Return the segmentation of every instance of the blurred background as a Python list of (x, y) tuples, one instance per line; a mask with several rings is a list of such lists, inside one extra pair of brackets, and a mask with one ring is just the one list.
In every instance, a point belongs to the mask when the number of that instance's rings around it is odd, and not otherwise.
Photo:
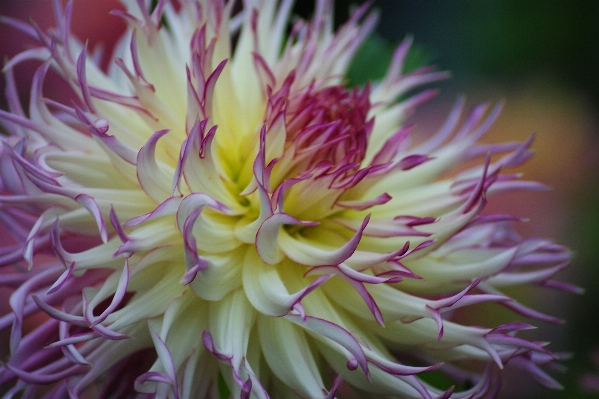
[[(470, 106), (486, 101), (505, 101), (504, 111), (484, 140), (488, 142), (523, 141), (534, 132), (536, 156), (517, 171), (523, 171), (525, 179), (540, 181), (552, 187), (552, 191), (541, 193), (520, 193), (491, 199), (488, 210), (509, 213), (531, 219), (517, 227), (523, 236), (551, 237), (575, 251), (572, 266), (556, 279), (573, 282), (587, 290), (583, 296), (545, 289), (509, 293), (539, 310), (568, 320), (566, 324), (554, 325), (532, 322), (540, 328), (530, 336), (552, 342), (548, 349), (558, 352), (571, 352), (574, 356), (565, 362), (567, 372), (551, 374), (566, 388), (562, 391), (550, 391), (538, 387), (524, 375), (516, 373), (507, 378), (502, 389), (501, 398), (599, 398), (599, 387), (595, 393), (580, 383), (588, 373), (599, 378), (599, 364), (593, 362), (592, 354), (599, 349), (599, 335), (596, 327), (599, 316), (599, 243), (599, 64), (599, 2), (592, 0), (567, 1), (563, 0), (468, 0), (458, 1), (436, 0), (375, 0), (372, 8), (380, 10), (380, 23), (377, 32), (362, 49), (348, 79), (358, 84), (382, 76), (395, 46), (408, 34), (415, 37), (415, 46), (410, 59), (411, 67), (430, 64), (452, 72), (452, 79), (434, 85), (440, 88), (440, 94), (410, 117), (416, 125), (414, 134), (427, 134), (440, 126), (457, 97), (464, 94)], [(109, 11), (120, 6), (116, 0), (75, 0), (72, 29), (80, 39), (88, 38), (90, 49), (100, 45), (109, 51), (126, 27), (119, 18), (108, 15)], [(10, 16), (26, 21), (31, 17), (43, 29), (54, 24), (50, 0), (0, 0), (0, 15)], [(0, 24), (0, 53), (9, 58), (31, 45), (27, 38), (11, 28)], [(26, 104), (32, 75), (38, 63), (28, 62), (17, 68), (16, 76), (20, 95)], [(350, 2), (336, 1), (336, 13), (340, 22), (347, 18)], [(297, 0), (296, 13), (308, 15), (312, 7), (312, 1)], [(49, 78), (44, 89), (50, 93), (57, 80)], [(105, 66), (110, 51), (102, 58)], [(490, 314), (488, 320), (503, 316)], [(7, 108), (2, 97), (0, 107)], [(2, 79), (0, 91), (5, 91)]]

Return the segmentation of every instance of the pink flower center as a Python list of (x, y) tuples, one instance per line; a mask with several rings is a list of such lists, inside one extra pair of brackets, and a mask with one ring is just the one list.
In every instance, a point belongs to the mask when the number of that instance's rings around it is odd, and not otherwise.
[(295, 146), (296, 156), (306, 157), (304, 165), (311, 167), (322, 161), (329, 161), (332, 165), (353, 164), (359, 165), (365, 155), (369, 135), (372, 129), (372, 121), (366, 120), (370, 108), (369, 93), (369, 87), (347, 91), (343, 86), (339, 85), (316, 90), (311, 87), (306, 91), (291, 99), (287, 113), (286, 121), (288, 129), (288, 139)]

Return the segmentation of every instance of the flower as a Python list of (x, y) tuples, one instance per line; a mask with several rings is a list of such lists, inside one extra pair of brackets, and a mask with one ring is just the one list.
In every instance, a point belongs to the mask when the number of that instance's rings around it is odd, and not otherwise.
[[(500, 107), (477, 106), (462, 122), (464, 100), (460, 100), (436, 135), (411, 145), (405, 119), (415, 107), (435, 94), (432, 89), (410, 96), (412, 89), (447, 76), (428, 67), (405, 74), (402, 70), (411, 39), (398, 46), (386, 76), (376, 84), (348, 89), (342, 79), (355, 52), (376, 24), (376, 14), (360, 6), (336, 33), (332, 27), (332, 1), (317, 0), (313, 18), (288, 24), (293, 1), (247, 0), (237, 13), (234, 1), (204, 0), (159, 1), (152, 11), (148, 1), (127, 2), (127, 11), (115, 11), (130, 25), (105, 73), (83, 45), (69, 33), (72, 2), (64, 9), (54, 0), (57, 28), (47, 32), (8, 18), (2, 19), (38, 40), (42, 46), (18, 54), (5, 65), (9, 111), (0, 111), (0, 118), (8, 134), (2, 138), (0, 218), (14, 239), (1, 250), (2, 284), (15, 289), (9, 300), (12, 312), (0, 318), (0, 329), (10, 329), (10, 356), (0, 369), (0, 383), (8, 387), (8, 398), (22, 391), (24, 397), (114, 397), (207, 398), (229, 393), (232, 398), (345, 397), (354, 392), (372, 397), (455, 398), (492, 396), (498, 390), (498, 370), (506, 364), (522, 368), (548, 387), (560, 386), (539, 367), (558, 359), (539, 342), (530, 342), (516, 335), (531, 325), (516, 321), (490, 328), (460, 324), (473, 305), (489, 302), (528, 317), (556, 322), (501, 293), (504, 286), (530, 284), (574, 290), (573, 286), (550, 279), (568, 264), (569, 251), (543, 239), (520, 239), (513, 229), (514, 216), (480, 214), (488, 198), (509, 190), (537, 190), (543, 186), (500, 171), (519, 165), (531, 156), (530, 141), (486, 146), (475, 144), (499, 113)], [(30, 58), (42, 61), (33, 79), (29, 110), (25, 113), (17, 98), (12, 68)], [(42, 92), (44, 78), (51, 67), (77, 95), (73, 102), (58, 102)], [(25, 319), (41, 312), (50, 317), (30, 331), (23, 329)], [(444, 385), (425, 381), (431, 373), (444, 373), (453, 381)]]
[[(578, 385), (580, 386), (581, 390), (590, 393), (599, 393), (599, 375), (595, 372), (586, 372), (579, 378)], [(592, 362), (596, 369), (599, 364), (599, 352), (595, 351), (591, 356)]]

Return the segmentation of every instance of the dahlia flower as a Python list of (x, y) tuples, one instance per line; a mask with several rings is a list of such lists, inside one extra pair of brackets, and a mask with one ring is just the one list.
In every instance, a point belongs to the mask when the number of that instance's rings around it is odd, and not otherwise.
[[(0, 367), (0, 382), (7, 397), (86, 398), (324, 398), (365, 396), (375, 398), (468, 398), (493, 396), (498, 391), (500, 370), (507, 364), (520, 368), (548, 387), (560, 387), (541, 367), (558, 359), (540, 342), (530, 342), (517, 334), (531, 325), (518, 321), (492, 326), (471, 325), (479, 303), (505, 307), (528, 318), (557, 321), (504, 295), (504, 286), (527, 285), (575, 289), (550, 279), (568, 263), (569, 251), (545, 239), (521, 239), (513, 229), (516, 216), (481, 213), (488, 198), (508, 190), (541, 189), (541, 185), (502, 171), (529, 159), (531, 141), (483, 146), (476, 142), (497, 116), (501, 107), (476, 106), (466, 117), (460, 99), (437, 134), (411, 143), (407, 115), (435, 93), (431, 89), (414, 94), (414, 88), (447, 76), (430, 68), (402, 71), (410, 39), (399, 45), (383, 80), (360, 87), (346, 87), (344, 76), (355, 53), (376, 24), (376, 13), (359, 6), (340, 30), (333, 31), (331, 0), (317, 0), (312, 19), (291, 18), (292, 0), (246, 0), (239, 8), (234, 1), (202, 0), (158, 1), (153, 10), (149, 1), (125, 1), (126, 11), (114, 11), (129, 24), (107, 71), (101, 69), (91, 51), (68, 31), (73, 5), (54, 0), (57, 27), (48, 31), (6, 17), (2, 20), (39, 41), (40, 45), (11, 58), (5, 65), (9, 110), (0, 111), (5, 133), (0, 150), (0, 219), (13, 240), (3, 243), (0, 256), (2, 286), (11, 287), (10, 312), (0, 318), (0, 329), (10, 330), (9, 354)], [(22, 109), (12, 71), (23, 60), (41, 61), (33, 79), (28, 111)], [(42, 89), (48, 69), (56, 71), (77, 99), (61, 103)], [(47, 317), (32, 328), (23, 328), (27, 317), (43, 314)]]

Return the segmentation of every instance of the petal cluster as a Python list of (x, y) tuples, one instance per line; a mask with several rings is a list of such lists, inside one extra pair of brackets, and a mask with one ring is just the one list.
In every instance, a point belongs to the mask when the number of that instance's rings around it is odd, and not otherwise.
[[(411, 43), (409, 38), (399, 46), (382, 81), (356, 88), (346, 87), (344, 77), (354, 54), (376, 24), (376, 14), (361, 6), (337, 32), (333, 28), (331, 0), (316, 0), (314, 16), (309, 21), (292, 17), (292, 1), (246, 0), (240, 10), (235, 1), (198, 0), (126, 2), (127, 10), (114, 12), (129, 24), (107, 71), (101, 69), (92, 52), (69, 32), (72, 2), (64, 9), (54, 0), (57, 27), (48, 31), (4, 17), (3, 21), (39, 40), (40, 46), (17, 55), (5, 65), (9, 110), (0, 110), (0, 120), (6, 132), (0, 150), (0, 220), (13, 238), (0, 248), (1, 285), (11, 288), (10, 313), (0, 316), (0, 330), (10, 331), (9, 355), (0, 366), (0, 385), (8, 387), (6, 397), (137, 398), (211, 398), (228, 395), (233, 398), (332, 398), (336, 397), (461, 398), (493, 397), (499, 386), (499, 370), (507, 364), (522, 368), (545, 386), (560, 386), (539, 367), (558, 359), (540, 342), (530, 342), (517, 335), (532, 326), (519, 322), (483, 327), (463, 322), (475, 318), (481, 302), (504, 307), (529, 318), (558, 322), (502, 294), (506, 286), (535, 285), (576, 291), (575, 287), (550, 279), (569, 262), (569, 251), (544, 239), (521, 239), (513, 229), (514, 216), (481, 213), (489, 197), (511, 190), (541, 190), (543, 186), (503, 171), (528, 160), (531, 141), (493, 145), (476, 144), (501, 111), (481, 104), (464, 117), (464, 101), (460, 99), (439, 131), (413, 145), (405, 118), (420, 104), (435, 94), (432, 89), (413, 94), (415, 87), (447, 77), (429, 67), (405, 73), (402, 67)], [(22, 61), (39, 60), (27, 111), (19, 103), (13, 71)], [(77, 97), (63, 104), (42, 91), (44, 79), (51, 68)], [(39, 313), (47, 316), (33, 328), (25, 328), (26, 319)], [(433, 383), (437, 374), (449, 376), (450, 383)]]

